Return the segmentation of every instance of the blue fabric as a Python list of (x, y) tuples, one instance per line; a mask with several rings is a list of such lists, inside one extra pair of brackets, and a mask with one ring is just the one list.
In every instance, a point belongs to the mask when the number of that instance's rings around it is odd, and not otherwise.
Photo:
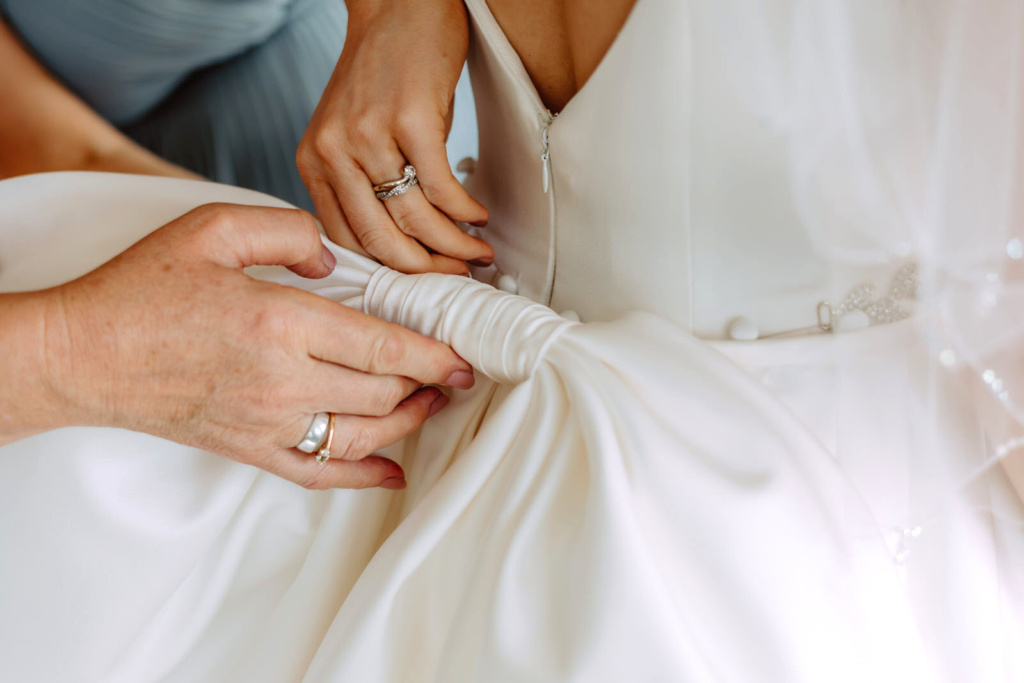
[(265, 191), (307, 208), (313, 208), (293, 162), (295, 150), (340, 53), (345, 38), (346, 16), (343, 0), (0, 0), (3, 16), (47, 68), (102, 115), (158, 155), (216, 181)]

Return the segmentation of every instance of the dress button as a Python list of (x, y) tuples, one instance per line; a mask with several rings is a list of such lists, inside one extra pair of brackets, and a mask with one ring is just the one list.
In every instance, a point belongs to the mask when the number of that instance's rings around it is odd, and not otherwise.
[(472, 157), (465, 157), (458, 162), (456, 166), (456, 171), (469, 175), (475, 172), (477, 164), (477, 160)]
[(743, 317), (738, 317), (731, 322), (728, 327), (728, 335), (730, 339), (737, 341), (752, 341), (758, 339), (759, 335), (759, 330), (756, 324), (750, 319)]
[(566, 310), (562, 312), (561, 311), (560, 316), (565, 319), (572, 322), (580, 322), (580, 318), (578, 314), (572, 310)]
[(518, 284), (515, 278), (508, 274), (504, 274), (499, 279), (497, 285), (498, 289), (511, 294), (517, 294), (518, 290)]

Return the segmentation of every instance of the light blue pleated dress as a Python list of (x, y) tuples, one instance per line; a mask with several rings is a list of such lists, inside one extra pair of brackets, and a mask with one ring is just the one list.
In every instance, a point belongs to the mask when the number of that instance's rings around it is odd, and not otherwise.
[(311, 210), (312, 205), (294, 163), (295, 150), (341, 52), (347, 25), (343, 0), (0, 0), (3, 18), (49, 70), (101, 114), (136, 141), (166, 159), (216, 181), (261, 190)]

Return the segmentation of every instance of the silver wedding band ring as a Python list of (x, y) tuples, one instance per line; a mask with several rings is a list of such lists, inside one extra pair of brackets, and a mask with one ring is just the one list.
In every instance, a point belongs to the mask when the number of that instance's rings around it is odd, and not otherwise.
[(324, 443), (327, 437), (330, 420), (330, 414), (326, 412), (320, 412), (315, 415), (310, 427), (297, 447), (300, 451), (311, 454), (317, 452)]
[(377, 199), (383, 202), (393, 197), (403, 194), (418, 183), (418, 180), (415, 168), (410, 164), (403, 167), (403, 174), (401, 178), (384, 182), (373, 186), (373, 190)]

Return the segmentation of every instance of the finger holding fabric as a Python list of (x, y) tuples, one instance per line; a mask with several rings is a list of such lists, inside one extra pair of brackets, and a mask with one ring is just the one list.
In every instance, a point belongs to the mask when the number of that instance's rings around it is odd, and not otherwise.
[(416, 392), (401, 402), (390, 415), (379, 417), (339, 416), (331, 414), (322, 414), (328, 421), (329, 429), (316, 444), (313, 458), (297, 454), (292, 449), (284, 450), (267, 459), (264, 468), (310, 489), (382, 487), (393, 490), (406, 488), (405, 472), (399, 464), (374, 453), (397, 442), (418, 428), (447, 405), (449, 399), (436, 388), (428, 387)]
[[(13, 319), (24, 332), (25, 357), (10, 369), (12, 391), (0, 394), (0, 443), (64, 426), (89, 425), (129, 428), (207, 450), (275, 472), (299, 475), (291, 480), (306, 486), (306, 475), (283, 464), (282, 451), (318, 463), (295, 448), (319, 411), (339, 413), (334, 438), (339, 446), (367, 444), (372, 449), (346, 447), (361, 459), (409, 432), (445, 403), (435, 389), (416, 391), (425, 382), (472, 384), (470, 366), (445, 345), (294, 288), (252, 279), (241, 270), (252, 265), (283, 265), (304, 278), (322, 278), (334, 270), (335, 258), (322, 243), (312, 216), (299, 210), (210, 205), (195, 210), (160, 229), (91, 273), (55, 289), (3, 297), (24, 314)], [(359, 475), (328, 477), (332, 485), (375, 486), (401, 475), (398, 466), (376, 459), (358, 467)], [(46, 410), (34, 410), (31, 397), (39, 395)]]
[[(429, 272), (467, 274), (467, 261), (484, 266), (494, 260), (490, 245), (461, 231), (455, 221), (484, 225), (488, 213), (456, 180), (448, 164), (445, 144), (455, 89), (468, 47), (468, 28), (464, 5), (455, 0), (424, 3), (419, 0), (363, 0), (349, 3), (349, 27), (344, 51), (298, 150), (296, 160), (329, 238), (344, 246), (354, 240), (364, 250), (388, 266), (408, 273)], [(374, 187), (402, 188), (379, 199)], [(407, 184), (405, 168), (415, 168), (414, 181)]]

